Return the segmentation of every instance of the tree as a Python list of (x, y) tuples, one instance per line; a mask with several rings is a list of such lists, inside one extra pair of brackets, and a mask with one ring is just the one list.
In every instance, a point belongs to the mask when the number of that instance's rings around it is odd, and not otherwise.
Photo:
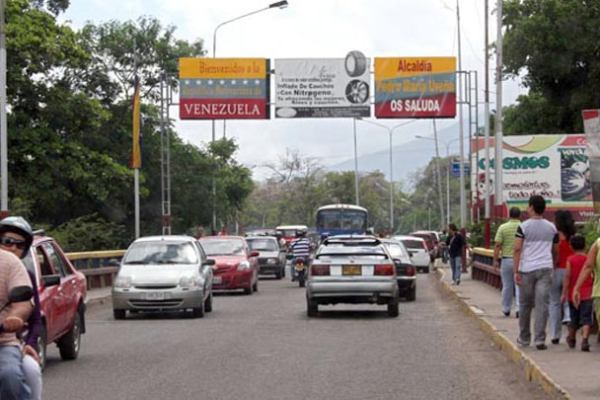
[(505, 113), (504, 133), (509, 134), (556, 133), (574, 133), (583, 131), (581, 112), (584, 108), (600, 108), (600, 62), (597, 40), (600, 35), (600, 26), (597, 22), (600, 17), (600, 6), (597, 1), (581, 0), (564, 1), (560, 0), (504, 0), (503, 23), (506, 30), (504, 37), (503, 48), (504, 73), (510, 76), (519, 76), (524, 70), (523, 83), (530, 91), (528, 95), (521, 96), (517, 105), (508, 107)]

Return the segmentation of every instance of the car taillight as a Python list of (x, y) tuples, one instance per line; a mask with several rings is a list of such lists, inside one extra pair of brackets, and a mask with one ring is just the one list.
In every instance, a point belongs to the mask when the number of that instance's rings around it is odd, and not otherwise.
[(406, 275), (409, 276), (415, 276), (416, 273), (415, 268), (414, 266), (408, 266), (406, 269)]
[(394, 265), (386, 264), (384, 265), (375, 265), (374, 274), (374, 275), (379, 276), (386, 276), (393, 275), (394, 273)]
[(311, 268), (311, 275), (314, 276), (329, 276), (330, 274), (330, 269), (329, 265), (312, 265)]

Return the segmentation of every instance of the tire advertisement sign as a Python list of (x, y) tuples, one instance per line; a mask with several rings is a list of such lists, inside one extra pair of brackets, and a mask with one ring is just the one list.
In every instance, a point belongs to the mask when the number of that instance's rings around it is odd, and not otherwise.
[(600, 215), (600, 110), (583, 110), (584, 129), (586, 134), (587, 144), (587, 153), (589, 158), (589, 162), (591, 175), (591, 182), (595, 213)]
[(269, 119), (269, 60), (265, 59), (218, 58), (214, 59), (206, 58), (181, 58), (179, 62), (180, 66), (180, 119)]
[[(547, 211), (550, 217), (556, 209), (570, 209), (576, 220), (583, 221), (593, 216), (592, 191), (591, 178), (588, 157), (586, 136), (582, 134), (572, 135), (541, 135), (509, 136), (504, 138), (503, 149), (503, 199), (507, 207), (515, 205), (525, 210), (531, 195), (542, 195), (547, 200)], [(472, 173), (473, 203), (483, 203), (485, 192), (485, 138), (479, 138), (472, 141)], [(493, 173), (496, 160), (492, 159), (490, 163), (490, 176), (493, 191)], [(494, 146), (493, 138), (490, 138), (490, 146)]]
[(275, 59), (276, 81), (276, 118), (338, 118), (370, 117), (370, 84), (369, 59), (359, 52), (350, 52), (346, 58), (332, 59)]
[(375, 117), (380, 118), (453, 118), (456, 114), (456, 57), (424, 57), (412, 58), (375, 58)]

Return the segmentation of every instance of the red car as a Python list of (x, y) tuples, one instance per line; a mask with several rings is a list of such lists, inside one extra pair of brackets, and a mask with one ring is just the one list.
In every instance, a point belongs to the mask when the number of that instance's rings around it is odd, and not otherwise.
[(85, 333), (85, 301), (87, 290), (85, 275), (75, 269), (60, 247), (52, 238), (44, 236), (35, 236), (29, 253), (23, 260), (26, 267), (35, 274), (40, 298), (42, 319), (43, 324), (38, 344), (42, 367), (46, 364), (46, 345), (55, 342), (58, 346), (62, 360), (72, 360), (77, 358), (80, 350), (81, 340), (81, 334)]
[(200, 243), (206, 253), (207, 257), (216, 261), (216, 267), (213, 274), (213, 290), (232, 290), (243, 289), (245, 294), (250, 294), (258, 290), (258, 258), (259, 253), (256, 251), (252, 252), (244, 238), (236, 236), (208, 236), (200, 239)]

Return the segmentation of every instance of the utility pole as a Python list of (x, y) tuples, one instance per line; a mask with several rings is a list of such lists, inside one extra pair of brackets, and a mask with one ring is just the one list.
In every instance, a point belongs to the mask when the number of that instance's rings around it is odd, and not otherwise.
[(490, 194), (491, 190), (490, 179), (490, 113), (489, 90), (489, 44), (488, 29), (489, 19), (488, 0), (485, 0), (485, 33), (484, 37), (485, 43), (485, 123), (485, 182), (484, 186), (485, 190), (484, 196), (485, 204), (485, 211), (484, 218), (485, 230), (484, 234), (485, 240), (485, 247), (490, 249), (491, 243), (490, 210)]
[(434, 137), (436, 154), (436, 167), (437, 171), (438, 191), (440, 211), (440, 228), (443, 229), (444, 221), (444, 208), (443, 199), (442, 182), (440, 166), (440, 159), (438, 141), (437, 133), (436, 120), (433, 118)]
[(459, 106), (459, 114), (460, 160), (459, 168), (460, 176), (460, 225), (461, 229), (464, 229), (466, 225), (466, 201), (464, 161), (464, 137), (463, 114), (463, 109), (462, 105), (463, 97), (462, 70), (461, 42), (460, 25), (460, 20), (459, 1), (457, 0), (457, 21), (458, 43), (458, 53), (459, 101), (458, 108)]
[(497, 51), (496, 66), (496, 107), (495, 132), (495, 159), (494, 163), (495, 173), (495, 204), (497, 212), (496, 217), (502, 217), (501, 209), (503, 202), (503, 151), (502, 147), (503, 143), (503, 130), (502, 95), (502, 53), (503, 49), (502, 24), (502, 0), (497, 0), (497, 34), (496, 47)]

